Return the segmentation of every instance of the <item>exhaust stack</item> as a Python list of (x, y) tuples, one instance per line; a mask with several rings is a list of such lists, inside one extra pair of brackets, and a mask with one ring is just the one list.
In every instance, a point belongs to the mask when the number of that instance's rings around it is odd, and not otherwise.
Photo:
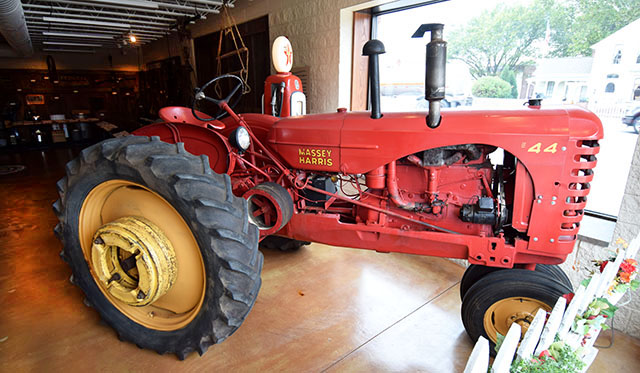
[(436, 128), (440, 125), (441, 120), (440, 109), (440, 101), (445, 98), (446, 43), (443, 39), (443, 24), (434, 23), (432, 24), (422, 24), (412, 36), (414, 38), (422, 38), (427, 31), (431, 32), (431, 40), (426, 46), (426, 63), (425, 86), (425, 97), (429, 102), (429, 112), (426, 118), (427, 127)]
[(373, 39), (364, 44), (362, 55), (369, 56), (368, 72), (369, 78), (371, 109), (371, 118), (378, 119), (382, 117), (380, 106), (380, 88), (378, 55), (385, 53), (384, 45), (380, 40)]

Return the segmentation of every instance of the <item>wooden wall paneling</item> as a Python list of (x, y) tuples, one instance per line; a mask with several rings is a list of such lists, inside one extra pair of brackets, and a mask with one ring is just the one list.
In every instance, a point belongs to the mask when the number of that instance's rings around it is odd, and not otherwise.
[(368, 105), (368, 59), (362, 55), (362, 49), (365, 43), (371, 39), (371, 33), (372, 17), (370, 13), (362, 12), (355, 12), (353, 22), (353, 44), (352, 67), (351, 98), (351, 111), (358, 111), (366, 110)]

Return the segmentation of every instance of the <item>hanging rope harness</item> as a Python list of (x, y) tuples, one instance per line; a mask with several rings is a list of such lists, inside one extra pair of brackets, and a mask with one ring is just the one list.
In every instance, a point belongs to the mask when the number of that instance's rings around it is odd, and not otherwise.
[[(222, 69), (222, 59), (236, 55), (237, 55), (241, 66), (240, 71), (228, 72), (226, 74), (237, 74), (243, 82), (242, 94), (250, 93), (251, 89), (248, 83), (249, 65), (249, 51), (244, 42), (234, 19), (230, 14), (227, 6), (226, 5), (222, 7), (222, 12), (224, 27), (220, 33), (217, 56), (217, 67), (216, 76), (220, 76), (223, 74)], [(229, 37), (232, 41), (235, 49), (229, 52), (222, 54), (223, 37)], [(216, 93), (219, 97), (222, 97), (222, 89), (217, 81), (214, 88)]]

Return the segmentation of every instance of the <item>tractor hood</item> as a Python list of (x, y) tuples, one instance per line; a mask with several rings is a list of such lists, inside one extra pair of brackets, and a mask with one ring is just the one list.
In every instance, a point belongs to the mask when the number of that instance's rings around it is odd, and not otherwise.
[(386, 113), (379, 119), (372, 119), (369, 112), (344, 112), (283, 118), (274, 125), (268, 135), (268, 143), (283, 159), (292, 168), (353, 174), (361, 174), (408, 155), (432, 148), (469, 143), (490, 145), (503, 148), (525, 162), (532, 161), (540, 165), (554, 162), (552, 155), (567, 149), (570, 138), (590, 139), (595, 140), (602, 138), (602, 126), (600, 121), (593, 113), (578, 107), (563, 106), (544, 108), (535, 107), (515, 110), (442, 111), (442, 121), (439, 127), (432, 129), (426, 126), (424, 112), (402, 113)]

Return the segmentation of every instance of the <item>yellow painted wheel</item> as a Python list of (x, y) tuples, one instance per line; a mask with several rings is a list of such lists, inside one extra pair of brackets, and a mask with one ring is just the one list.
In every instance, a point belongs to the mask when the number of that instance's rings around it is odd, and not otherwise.
[(230, 177), (212, 172), (207, 156), (197, 157), (186, 152), (183, 145), (165, 143), (156, 138), (132, 136), (108, 140), (83, 150), (80, 156), (67, 164), (67, 175), (56, 184), (61, 198), (52, 205), (60, 221), (54, 231), (63, 243), (62, 257), (72, 269), (71, 280), (86, 294), (85, 303), (95, 309), (106, 323), (115, 330), (119, 338), (160, 353), (175, 353), (181, 360), (193, 351), (203, 354), (210, 345), (223, 341), (241, 325), (255, 302), (261, 283), (260, 274), (264, 258), (258, 250), (259, 230), (249, 222), (246, 200), (233, 196)]
[(525, 334), (535, 315), (537, 310), (541, 308), (548, 312), (552, 309), (548, 305), (538, 300), (524, 297), (510, 297), (498, 301), (490, 306), (484, 314), (484, 328), (489, 339), (495, 343), (497, 340), (497, 333), (505, 336), (511, 326), (514, 322), (519, 324), (522, 329), (522, 335)]
[(560, 296), (573, 291), (550, 274), (541, 272), (521, 269), (506, 269), (488, 273), (473, 284), (465, 294), (462, 304), (461, 314), (463, 323), (467, 332), (474, 342), (482, 335), (490, 341), (490, 353), (495, 356), (494, 348), (498, 334), (505, 336), (513, 323), (519, 323), (525, 333), (539, 308), (550, 311)]
[[(164, 199), (156, 193), (139, 184), (124, 180), (110, 180), (96, 186), (85, 199), (79, 217), (79, 236), (85, 258), (91, 265), (91, 272), (100, 289), (116, 308), (138, 323), (157, 330), (174, 330), (183, 327), (198, 313), (204, 297), (205, 281), (205, 269), (198, 245), (189, 228), (177, 211)], [(132, 276), (121, 268), (134, 254), (136, 275)]]

